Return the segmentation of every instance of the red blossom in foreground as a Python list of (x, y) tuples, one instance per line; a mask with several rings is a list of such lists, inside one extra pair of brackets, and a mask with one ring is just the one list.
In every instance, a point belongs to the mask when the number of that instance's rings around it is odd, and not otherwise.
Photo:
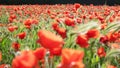
[(101, 57), (105, 57), (106, 55), (106, 53), (103, 47), (100, 47), (97, 52), (98, 56)]
[(18, 39), (24, 39), (26, 35), (26, 32), (21, 32), (23, 33), (19, 33), (17, 36), (20, 38)]
[(76, 41), (76, 43), (80, 45), (80, 47), (87, 48), (89, 47), (88, 41), (88, 37), (87, 39), (86, 35), (78, 35)]
[(62, 60), (60, 64), (59, 64), (57, 68), (84, 68), (84, 66), (83, 61), (82, 61), (84, 56), (84, 52), (77, 50), (67, 49), (63, 49), (62, 52)]
[(6, 64), (2, 64), (1, 66), (0, 64), (0, 68), (10, 68), (10, 66)]
[(53, 56), (60, 56), (62, 51), (62, 47), (57, 47), (59, 48), (50, 49), (49, 52), (50, 50), (50, 55)]
[(46, 30), (39, 30), (38, 33), (38, 38), (39, 36), (38, 43), (42, 44), (40, 45), (48, 49), (52, 49), (61, 47), (64, 43), (63, 39), (59, 36), (58, 36), (51, 32)]
[(37, 59), (40, 60), (44, 59), (46, 53), (46, 49), (42, 47), (40, 48), (38, 48), (33, 52)]
[(23, 51), (20, 55), (15, 57), (12, 62), (12, 68), (35, 68), (37, 65), (37, 60), (35, 56), (32, 51)]
[[(57, 63), (61, 63), (55, 68), (97, 68), (101, 67), (112, 68), (117, 68), (119, 63), (119, 62), (114, 61), (115, 58), (115, 60), (119, 61), (119, 59), (115, 56), (120, 56), (116, 54), (113, 56), (109, 58), (106, 57), (106, 53), (112, 49), (120, 49), (120, 34), (119, 25), (116, 21), (120, 22), (120, 6), (95, 6), (91, 4), (90, 6), (88, 5), (82, 5), (78, 3), (74, 3), (76, 4), (71, 4), (63, 5), (59, 4), (53, 5), (23, 5), (15, 6), (17, 5), (12, 6), (8, 6), (0, 5), (0, 31), (1, 29), (0, 34), (0, 68), (8, 68), (6, 63), (10, 64), (12, 68), (53, 68), (55, 67)], [(77, 34), (85, 27), (89, 27), (89, 21), (93, 21), (97, 21), (97, 22), (100, 26), (100, 30), (97, 29), (93, 27), (93, 28), (89, 30), (85, 33)], [(25, 45), (27, 43), (31, 45), (27, 46), (29, 49), (29, 46), (31, 50), (36, 49), (33, 51), (29, 51), (29, 50), (21, 52), (17, 52), (17, 51), (24, 50), (26, 46)], [(68, 38), (67, 39), (67, 34), (73, 35), (75, 35)], [(39, 39), (36, 42), (40, 44), (40, 48), (37, 44), (35, 44), (36, 39)], [(85, 57), (83, 51), (78, 51), (81, 50), (80, 49), (85, 50)], [(79, 48), (76, 47), (77, 43), (81, 47)], [(36, 36), (36, 32), (37, 30), (38, 32), (38, 38)], [(23, 27), (18, 30), (18, 26)], [(38, 29), (48, 29), (46, 30), (39, 30), (39, 32)], [(99, 58), (95, 57), (96, 53)], [(63, 47), (64, 43), (65, 40), (65, 47)], [(6, 46), (11, 44), (8, 43), (13, 43), (10, 45), (12, 46)], [(72, 50), (78, 48), (79, 50)], [(13, 53), (15, 53), (15, 55), (13, 58)], [(113, 61), (108, 61), (109, 59), (111, 60), (112, 59)], [(20, 32), (22, 31), (28, 31), (26, 32)], [(11, 42), (13, 41), (19, 41), (17, 42)], [(11, 47), (13, 51), (11, 53)], [(62, 49), (64, 48), (69, 48), (67, 49)], [(24, 46), (21, 47), (21, 45), (24, 45)], [(11, 59), (13, 59), (12, 61), (11, 63)], [(50, 31), (46, 31), (49, 30), (50, 28)], [(104, 59), (107, 58), (108, 60)], [(100, 65), (97, 64), (100, 63)], [(114, 24), (109, 24), (112, 23)], [(81, 29), (78, 28), (80, 27)], [(116, 27), (115, 29), (113, 28)], [(25, 28), (27, 29), (22, 29)], [(8, 30), (3, 30), (6, 29)], [(32, 41), (27, 41), (30, 40)], [(15, 56), (18, 55), (20, 56)]]

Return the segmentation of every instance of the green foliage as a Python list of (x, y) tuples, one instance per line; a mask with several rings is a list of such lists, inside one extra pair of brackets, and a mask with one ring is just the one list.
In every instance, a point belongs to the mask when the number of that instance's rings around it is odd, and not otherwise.
[(2, 14), (0, 17), (0, 23), (8, 23), (8, 16), (6, 14)]

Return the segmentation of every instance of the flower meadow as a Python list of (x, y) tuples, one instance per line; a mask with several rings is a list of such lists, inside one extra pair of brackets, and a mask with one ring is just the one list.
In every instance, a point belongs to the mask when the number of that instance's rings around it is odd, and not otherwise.
[(82, 5), (78, 3), (74, 3), (76, 4), (69, 4), (63, 5), (65, 4), (47, 5), (0, 5), (0, 68), (120, 68), (120, 6), (109, 6), (105, 5), (101, 6), (87, 5)]

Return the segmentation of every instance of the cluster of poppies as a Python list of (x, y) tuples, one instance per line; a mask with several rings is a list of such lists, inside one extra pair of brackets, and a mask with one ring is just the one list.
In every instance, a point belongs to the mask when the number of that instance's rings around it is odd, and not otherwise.
[(120, 6), (96, 6), (92, 5), (92, 4), (88, 6), (86, 5), (82, 5), (78, 3), (74, 3), (76, 4), (56, 5), (21, 5), (15, 6), (17, 5), (8, 6), (0, 5), (0, 35), (0, 68), (6, 68), (4, 67), (11, 68), (9, 67), (16, 68), (118, 68), (119, 66), (120, 56), (119, 58), (120, 52)]

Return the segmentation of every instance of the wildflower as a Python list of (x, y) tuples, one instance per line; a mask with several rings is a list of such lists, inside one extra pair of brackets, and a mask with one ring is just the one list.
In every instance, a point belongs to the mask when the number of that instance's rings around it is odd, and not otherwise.
[(84, 68), (84, 65), (82, 61), (84, 56), (84, 52), (77, 50), (67, 49), (63, 49), (62, 52), (62, 60), (60, 64), (59, 64), (57, 68)]
[(75, 25), (75, 21), (73, 19), (69, 18), (65, 18), (65, 24), (68, 26), (74, 26)]
[(98, 56), (101, 57), (105, 57), (106, 55), (106, 53), (103, 47), (100, 47), (97, 52)]
[(24, 39), (26, 35), (26, 32), (21, 32), (23, 33), (19, 33), (17, 36), (21, 39)]
[(32, 51), (24, 51), (20, 53), (22, 54), (20, 55), (15, 57), (12, 62), (12, 68), (32, 68), (36, 66), (37, 64), (37, 60)]
[(105, 44), (106, 43), (108, 42), (108, 37), (106, 36), (101, 36), (100, 38), (100, 42)]
[(33, 52), (37, 59), (39, 60), (44, 59), (46, 51), (46, 49), (42, 47), (40, 48), (38, 48)]
[(62, 38), (66, 38), (66, 29), (58, 27), (57, 29), (57, 33), (60, 35), (61, 35)]
[(20, 44), (16, 42), (13, 42), (12, 44), (12, 48), (14, 48), (17, 52), (19, 50), (20, 46)]
[(25, 24), (23, 25), (31, 26), (32, 22), (32, 20), (30, 19), (25, 20), (23, 23)]
[(98, 30), (96, 29), (92, 29), (88, 30), (88, 32), (86, 34), (88, 38), (98, 38), (99, 34), (100, 34)]
[(88, 37), (87, 39), (86, 35), (78, 35), (76, 41), (76, 43), (80, 45), (80, 47), (87, 48), (89, 46), (88, 41)]
[(9, 26), (8, 29), (11, 33), (12, 32), (17, 29), (19, 28), (16, 26)]
[(113, 33), (114, 32), (110, 32), (107, 34), (108, 40), (109, 42), (113, 42), (117, 40), (119, 36), (119, 34), (117, 32)]
[(62, 51), (62, 47), (58, 47), (56, 48), (48, 50), (50, 51), (50, 55), (53, 56), (60, 56)]
[(79, 9), (81, 5), (79, 3), (75, 3), (74, 6), (74, 7), (77, 11), (78, 7)]
[(38, 43), (42, 44), (40, 45), (48, 49), (53, 49), (54, 48), (61, 47), (64, 43), (63, 39), (59, 36), (58, 36), (51, 32), (46, 30), (39, 30), (38, 34), (39, 40), (38, 38)]

